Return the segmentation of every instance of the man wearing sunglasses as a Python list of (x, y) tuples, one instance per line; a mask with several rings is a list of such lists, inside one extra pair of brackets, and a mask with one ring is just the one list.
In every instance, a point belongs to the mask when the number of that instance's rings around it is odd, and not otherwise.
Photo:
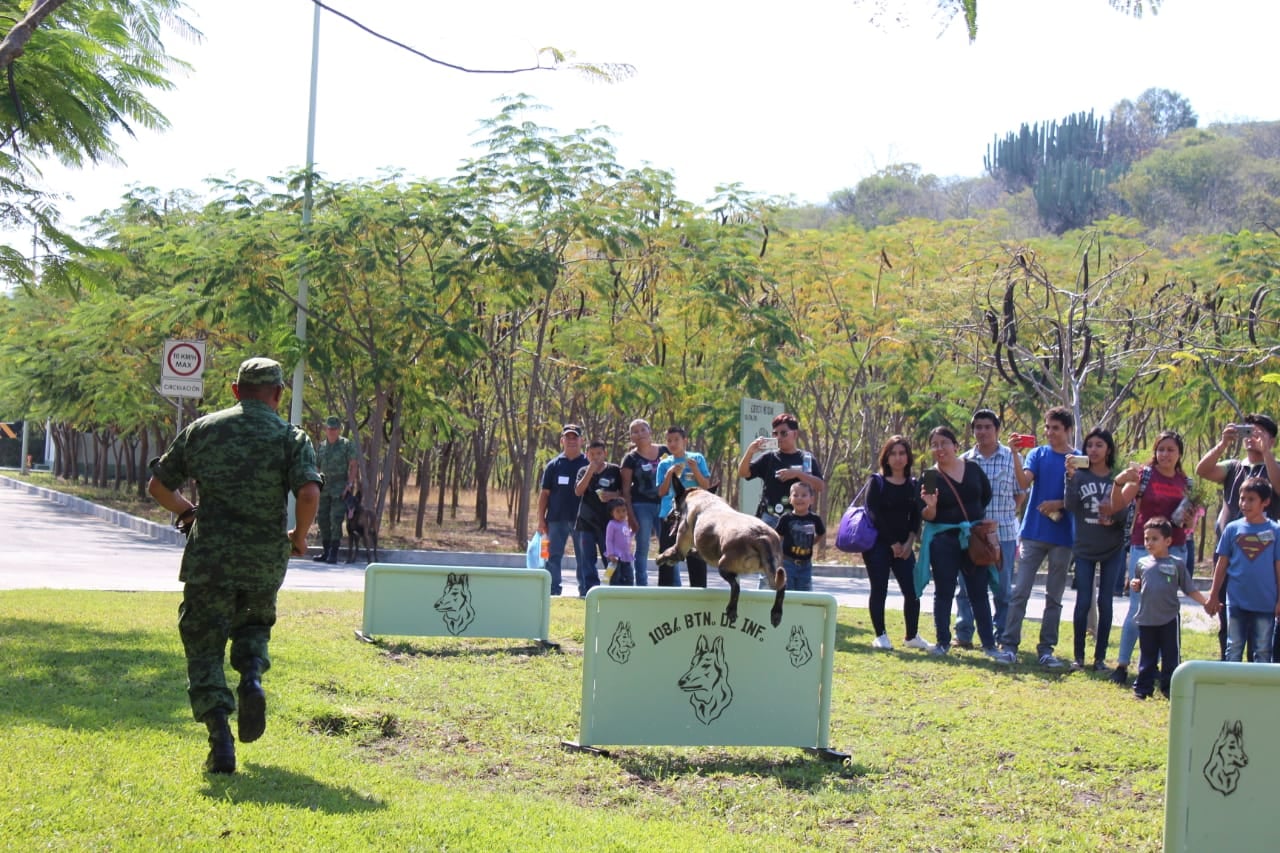
[(772, 420), (772, 435), (777, 441), (777, 450), (763, 452), (769, 437), (759, 436), (747, 446), (738, 466), (738, 475), (747, 480), (759, 478), (762, 482), (762, 494), (755, 515), (774, 527), (779, 517), (790, 508), (789, 497), (791, 485), (798, 480), (806, 483), (813, 489), (815, 504), (818, 495), (825, 487), (821, 466), (811, 452), (798, 448), (798, 421), (794, 415), (782, 412)]

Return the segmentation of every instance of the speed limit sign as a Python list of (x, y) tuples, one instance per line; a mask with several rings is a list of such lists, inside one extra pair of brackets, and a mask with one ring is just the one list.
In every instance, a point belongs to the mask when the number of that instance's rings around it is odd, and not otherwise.
[(203, 398), (203, 374), (206, 362), (204, 341), (166, 340), (163, 349), (161, 372), (161, 393), (166, 396), (194, 398)]

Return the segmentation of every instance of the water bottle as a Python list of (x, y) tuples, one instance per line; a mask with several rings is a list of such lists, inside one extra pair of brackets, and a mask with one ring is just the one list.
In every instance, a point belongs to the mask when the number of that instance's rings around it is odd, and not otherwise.
[(812, 473), (812, 454), (806, 450), (803, 454), (803, 459), (802, 468), (803, 472), (807, 474)]

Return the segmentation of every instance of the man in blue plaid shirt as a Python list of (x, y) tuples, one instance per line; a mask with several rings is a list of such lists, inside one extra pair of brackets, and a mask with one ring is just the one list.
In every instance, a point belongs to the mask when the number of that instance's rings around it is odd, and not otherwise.
[[(980, 409), (972, 416), (971, 427), (976, 445), (962, 455), (964, 459), (976, 461), (983, 470), (991, 484), (992, 496), (986, 511), (986, 518), (998, 521), (1002, 556), (998, 589), (994, 591), (994, 607), (993, 620), (996, 636), (1000, 637), (1004, 629), (1011, 593), (1013, 569), (1018, 532), (1018, 513), (1027, 494), (1018, 486), (1013, 455), (1009, 447), (998, 442), (1001, 419), (990, 409)], [(957, 594), (958, 617), (955, 628), (955, 645), (962, 648), (973, 648), (974, 619), (970, 603), (962, 583)]]

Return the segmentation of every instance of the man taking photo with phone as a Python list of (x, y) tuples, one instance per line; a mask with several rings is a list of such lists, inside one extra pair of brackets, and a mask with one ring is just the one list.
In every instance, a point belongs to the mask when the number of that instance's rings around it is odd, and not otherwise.
[(1049, 409), (1045, 414), (1044, 433), (1047, 443), (1030, 450), (1024, 459), (1020, 459), (1021, 448), (1011, 441), (1018, 487), (1029, 491), (1027, 510), (1024, 515), (1020, 532), (1020, 552), (1016, 564), (1011, 599), (1001, 640), (1004, 650), (1015, 653), (1020, 642), (1022, 625), (1037, 572), (1047, 559), (1048, 573), (1045, 585), (1045, 602), (1037, 652), (1038, 663), (1047, 668), (1062, 668), (1065, 664), (1052, 654), (1058, 638), (1063, 596), (1069, 574), (1074, 531), (1072, 516), (1064, 511), (1067, 456), (1077, 454), (1071, 441), (1075, 415), (1068, 409), (1060, 406)]
[[(1277, 438), (1277, 422), (1265, 414), (1250, 414), (1239, 424), (1229, 424), (1224, 427), (1219, 442), (1200, 459), (1195, 469), (1196, 476), (1223, 486), (1223, 505), (1215, 524), (1215, 534), (1220, 537), (1227, 524), (1240, 517), (1239, 494), (1241, 485), (1251, 477), (1267, 478), (1280, 493), (1280, 465), (1275, 458), (1274, 449)], [(1225, 581), (1219, 591), (1219, 640), (1221, 657), (1225, 661), (1227, 634), (1226, 604), (1228, 593)], [(1280, 499), (1273, 499), (1266, 508), (1266, 515), (1274, 521), (1280, 519)], [(1245, 458), (1220, 461), (1221, 457), (1236, 448), (1241, 441), (1244, 446)]]

